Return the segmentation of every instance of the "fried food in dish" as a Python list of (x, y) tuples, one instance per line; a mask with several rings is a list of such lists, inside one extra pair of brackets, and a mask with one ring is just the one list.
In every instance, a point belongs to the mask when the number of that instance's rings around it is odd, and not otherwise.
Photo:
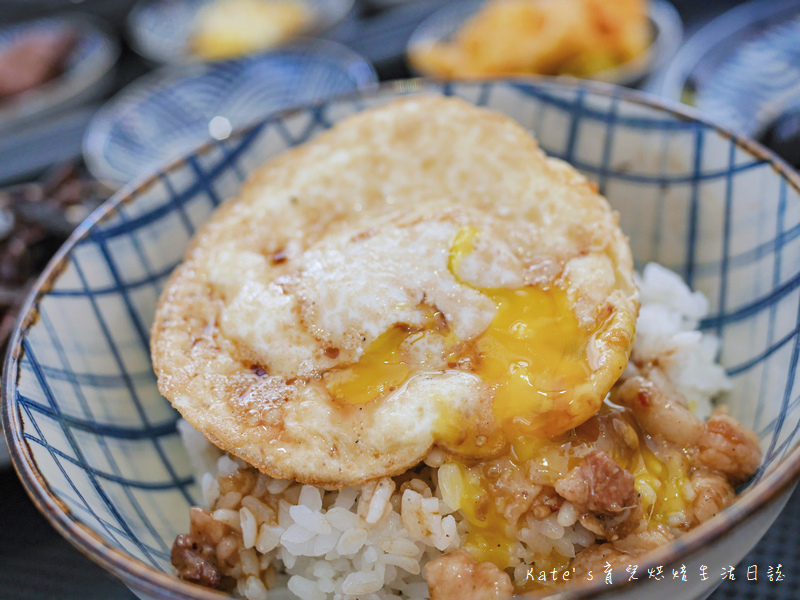
[(638, 305), (629, 247), (606, 200), (569, 165), (546, 157), (526, 131), (510, 119), (454, 99), (415, 96), (353, 117), (316, 139), (273, 160), (252, 177), (236, 200), (226, 203), (197, 234), (183, 264), (174, 273), (161, 298), (152, 332), (152, 355), (161, 391), (194, 427), (216, 445), (270, 475), (334, 489), (401, 474), (424, 459), (434, 446), (465, 461), (501, 456), (522, 438), (549, 438), (576, 427), (594, 415), (628, 362)]
[(268, 49), (283, 43), (307, 27), (313, 19), (311, 9), (301, 0), (215, 0), (200, 10), (195, 20), (194, 30), (190, 38), (190, 48), (195, 55), (206, 60), (217, 60), (236, 57)]
[(651, 37), (645, 0), (489, 0), (481, 10), (467, 21), (449, 41), (439, 41), (411, 49), (409, 57), (412, 66), (424, 74), (444, 78), (464, 78), (534, 74), (588, 77), (613, 69), (646, 53)]

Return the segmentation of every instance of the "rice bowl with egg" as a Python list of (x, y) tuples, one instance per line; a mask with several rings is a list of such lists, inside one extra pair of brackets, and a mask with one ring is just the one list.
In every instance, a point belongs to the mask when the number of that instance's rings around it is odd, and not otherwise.
[[(545, 152), (568, 160), (597, 185), (619, 213), (640, 271), (651, 260), (670, 267), (709, 299), (709, 312), (700, 327), (719, 336), (719, 360), (730, 376), (731, 389), (721, 400), (739, 421), (758, 433), (765, 460), (731, 507), (672, 543), (636, 561), (639, 579), (650, 567), (687, 568), (689, 581), (627, 582), (624, 569), (615, 569), (613, 586), (598, 578), (546, 593), (571, 598), (602, 597), (633, 598), (652, 591), (652, 597), (688, 600), (709, 592), (717, 580), (700, 581), (695, 575), (700, 565), (736, 564), (758, 542), (788, 497), (798, 473), (797, 405), (785, 401), (794, 377), (789, 365), (796, 336), (796, 297), (783, 295), (784, 284), (795, 279), (796, 246), (778, 244), (780, 233), (796, 225), (799, 178), (763, 149), (692, 116), (627, 91), (582, 83), (530, 82), (439, 83), (410, 81), (387, 83), (378, 93), (331, 101), (285, 113), (233, 136), (223, 147), (213, 143), (160, 172), (159, 177), (115, 198), (92, 218), (58, 255), (22, 310), (27, 316), (14, 335), (5, 375), (5, 429), (18, 473), (43, 512), (67, 539), (127, 584), (141, 598), (213, 599), (221, 594), (177, 579), (168, 554), (177, 534), (189, 532), (189, 507), (203, 504), (199, 481), (194, 481), (187, 454), (173, 425), (177, 415), (157, 392), (147, 350), (136, 330), (139, 315), (145, 344), (158, 297), (169, 274), (185, 255), (189, 235), (206, 220), (216, 201), (237, 196), (244, 177), (281, 152), (313, 138), (347, 116), (422, 91), (455, 96), (503, 112), (535, 134)], [(96, 478), (95, 452), (73, 461), (50, 451), (70, 453), (71, 444), (56, 434), (73, 423), (65, 416), (26, 412), (30, 400), (46, 406), (49, 398), (61, 411), (80, 409), (78, 392), (59, 384), (54, 344), (62, 343), (69, 359), (68, 373), (93, 375), (82, 387), (91, 413), (75, 411), (91, 423), (130, 423), (137, 438), (111, 443), (109, 455), (127, 472), (139, 474), (133, 483)], [(137, 280), (138, 257), (123, 244), (107, 244), (110, 235), (121, 241), (138, 239), (147, 253), (155, 279)], [(114, 341), (122, 341), (119, 365), (96, 326), (106, 322)], [(75, 297), (75, 293), (96, 290), (101, 307), (116, 302), (118, 311), (94, 315), (91, 296)], [(128, 387), (108, 394), (105, 375), (119, 375), (120, 386), (129, 372)], [(109, 261), (120, 269), (123, 282), (110, 284), (104, 267)], [(105, 505), (111, 505), (121, 530), (106, 531)], [(132, 492), (143, 503), (141, 512), (114, 494)], [(81, 453), (107, 432), (76, 438)], [(780, 216), (785, 197), (787, 210), (779, 230), (767, 226)], [(64, 465), (75, 488), (60, 485)], [(148, 555), (150, 540), (164, 549), (155, 556)], [(153, 441), (165, 448), (164, 456), (153, 456)], [(37, 426), (48, 426), (39, 436), (48, 446), (36, 444)], [(703, 185), (686, 185), (699, 171)], [(133, 222), (121, 224), (118, 206)], [(111, 496), (98, 497), (89, 492), (97, 488)], [(147, 422), (127, 420), (143, 412)], [(286, 589), (271, 594), (275, 599), (289, 595)], [(773, 260), (786, 268), (773, 274)], [(775, 352), (767, 352), (778, 338), (781, 345)], [(45, 394), (55, 385), (59, 391), (51, 398)], [(36, 375), (36, 362), (49, 369)]]
[[(246, 598), (265, 598), (266, 588), (284, 585), (300, 598), (329, 598), (332, 594), (386, 597), (429, 598), (430, 594), (422, 569), (427, 561), (462, 545), (470, 522), (449, 504), (438, 481), (443, 453), (433, 452), (421, 467), (408, 474), (403, 483), (350, 487), (338, 493), (268, 477), (240, 460), (231, 460), (183, 420), (179, 427), (213, 517), (230, 526), (229, 535), (241, 534), (241, 544), (251, 549), (241, 566), (251, 571), (238, 592)], [(717, 340), (694, 330), (708, 306), (701, 294), (691, 293), (676, 275), (655, 264), (648, 266), (640, 286), (643, 296), (642, 316), (637, 324), (638, 340), (645, 339), (650, 348), (669, 354), (685, 377), (678, 380), (680, 389), (692, 398), (693, 412), (704, 418), (711, 414), (710, 400), (729, 385), (723, 370), (714, 361)], [(596, 543), (596, 535), (577, 522), (578, 512), (568, 501), (542, 519), (527, 518), (512, 552), (521, 558), (514, 570), (514, 580), (521, 588), (532, 588), (546, 569), (529, 567), (544, 555), (571, 558)], [(643, 480), (640, 484), (655, 505), (658, 493)], [(192, 522), (207, 523), (207, 513), (194, 512)], [(547, 585), (564, 584), (561, 572), (555, 583), (548, 573)], [(665, 289), (669, 291), (669, 304), (657, 302)], [(684, 520), (688, 515), (677, 512), (674, 518)], [(265, 568), (256, 558), (268, 557)], [(267, 506), (278, 503), (278, 513)], [(450, 496), (450, 502), (457, 503), (459, 498)]]
[[(412, 119), (441, 113), (442, 130), (464, 131), (460, 116), (468, 119), (479, 140), (503, 139), (509, 156), (495, 172), (480, 143), (448, 153), (437, 147), (433, 163), (415, 163), (422, 171), (446, 174), (430, 181), (401, 172), (396, 180), (459, 199), (458, 208), (428, 200), (434, 210), (427, 220), (386, 211), (342, 220), (360, 228), (336, 230), (332, 241), (322, 225), (312, 249), (288, 239), (266, 253), (281, 291), (254, 289), (268, 264), (234, 251), (242, 223), (259, 223), (243, 208), (274, 196), (274, 180), (288, 188), (288, 204), (308, 202), (301, 183), (314, 175), (280, 165), (251, 181), (242, 201), (228, 204), (201, 235), (164, 294), (153, 332), (153, 354), (162, 392), (208, 438), (240, 459), (218, 458), (216, 466), (200, 466), (208, 509), (192, 509), (192, 531), (175, 541), (173, 562), (184, 579), (261, 599), (288, 575), (287, 588), (302, 598), (353, 597), (453, 598), (462, 593), (458, 582), (466, 581), (486, 597), (502, 597), (543, 585), (530, 577), (530, 568), (580, 575), (657, 547), (712, 516), (733, 500), (733, 486), (753, 473), (761, 458), (754, 436), (725, 414), (708, 415), (710, 399), (726, 386), (712, 339), (694, 331), (705, 306), (675, 276), (651, 265), (643, 274), (637, 337), (632, 334), (638, 303), (628, 249), (604, 200), (577, 173), (561, 163), (546, 160), (516, 125), (451, 101), (414, 100), (399, 109)], [(387, 321), (352, 340), (351, 329), (332, 341), (331, 326), (314, 329), (319, 352), (291, 363), (294, 341), (294, 326), (279, 309), (293, 293), (306, 303), (305, 325), (319, 317), (315, 293), (340, 289), (336, 264), (358, 265), (360, 255), (390, 265), (399, 254), (400, 271), (411, 283), (425, 281), (422, 298), (436, 298), (432, 310), (410, 311), (401, 302)], [(381, 409), (400, 397), (392, 416), (421, 397), (434, 415), (421, 438), (386, 428), (368, 440), (415, 439), (402, 459), (347, 444), (349, 429), (327, 459), (316, 442), (327, 435), (310, 416), (305, 428), (273, 427), (261, 407), (290, 411), (294, 396), (278, 398), (273, 393), (296, 384), (327, 392), (330, 401), (350, 405), (341, 414), (381, 416)], [(463, 201), (474, 192), (476, 205), (521, 202), (533, 189), (530, 222), (540, 224), (536, 235), (527, 238), (514, 230), (519, 212), (472, 213)], [(344, 125), (311, 149), (347, 163), (348, 157), (330, 152), (349, 133)], [(539, 252), (503, 251), (497, 220), (510, 226), (508, 238)], [(432, 284), (413, 269), (438, 258), (440, 275)], [(369, 314), (369, 305), (355, 303), (356, 310), (340, 314), (335, 324)], [(389, 128), (417, 150), (413, 127)], [(361, 117), (361, 123), (392, 121), (387, 109)], [(266, 331), (290, 350), (277, 353), (258, 332)], [(327, 212), (312, 204), (311, 223), (325, 222)], [(470, 173), (489, 177), (481, 186), (463, 184)], [(411, 388), (415, 377), (447, 386)], [(374, 244), (369, 254), (346, 251), (354, 244)], [(331, 411), (320, 423), (348, 425)], [(420, 255), (405, 256), (411, 238), (421, 247)], [(549, 231), (564, 235), (552, 244), (541, 226), (547, 220)], [(370, 213), (368, 193), (358, 205), (357, 213)], [(403, 183), (379, 199), (402, 197)], [(276, 443), (264, 450), (264, 430)], [(522, 193), (498, 194), (514, 184)], [(379, 145), (367, 146), (367, 154), (379, 154)], [(449, 387), (448, 376), (467, 387)], [(528, 181), (528, 169), (544, 176)], [(524, 384), (538, 391), (527, 399)], [(315, 273), (314, 286), (303, 278)]]

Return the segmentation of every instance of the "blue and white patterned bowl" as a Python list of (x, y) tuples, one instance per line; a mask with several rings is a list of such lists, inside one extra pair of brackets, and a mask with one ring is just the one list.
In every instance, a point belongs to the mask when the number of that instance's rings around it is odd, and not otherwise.
[[(591, 79), (622, 85), (633, 85), (656, 71), (669, 61), (678, 50), (683, 38), (683, 28), (681, 18), (674, 6), (666, 0), (651, 0), (648, 4), (652, 43), (645, 53), (613, 69), (595, 73)], [(445, 6), (426, 19), (415, 29), (407, 43), (406, 56), (410, 55), (414, 49), (431, 43), (450, 40), (469, 18), (475, 16), (488, 0), (460, 0)], [(413, 71), (415, 65), (410, 65)]]
[(789, 107), (785, 101), (800, 92), (800, 0), (751, 0), (723, 14), (694, 34), (669, 65), (648, 87), (663, 96), (693, 104), (707, 117), (724, 126), (751, 137)]
[(717, 574), (722, 565), (735, 565), (765, 532), (787, 499), (800, 470), (800, 177), (757, 145), (633, 92), (599, 85), (512, 81), (440, 84), (413, 80), (388, 84), (375, 94), (361, 94), (287, 112), (205, 147), (113, 197), (77, 230), (45, 271), (24, 308), (7, 357), (3, 382), (4, 426), (16, 468), (34, 500), (56, 528), (76, 546), (120, 578), (143, 598), (199, 599), (221, 597), (174, 578), (168, 559), (174, 535), (188, 528), (188, 509), (201, 495), (175, 427), (177, 414), (158, 393), (148, 351), (148, 333), (161, 287), (182, 258), (192, 234), (221, 202), (236, 194), (248, 174), (272, 156), (305, 141), (349, 115), (401, 95), (422, 92), (450, 94), (504, 112), (535, 133), (545, 151), (574, 164), (596, 182), (619, 212), (638, 264), (655, 261), (675, 270), (710, 299), (711, 313), (702, 326), (721, 337), (721, 359), (735, 383), (727, 401), (733, 414), (758, 433), (765, 457), (758, 474), (733, 506), (639, 564), (641, 574), (654, 565), (687, 567), (688, 581), (640, 581), (630, 586), (617, 574), (611, 587), (594, 580), (559, 597), (591, 597), (688, 599), (704, 596), (720, 579), (699, 580), (700, 564)]
[(22, 23), (0, 30), (0, 53), (28, 35), (39, 33), (71, 30), (76, 33), (77, 41), (67, 60), (64, 71), (57, 77), (35, 88), (0, 102), (0, 132), (15, 128), (43, 115), (78, 104), (102, 93), (110, 82), (113, 69), (119, 55), (119, 46), (101, 22), (91, 16), (71, 15)]
[(85, 160), (95, 177), (116, 188), (138, 177), (152, 173), (160, 166), (189, 152), (210, 137), (224, 137), (236, 129), (253, 123), (278, 110), (377, 85), (377, 74), (367, 61), (347, 48), (331, 42), (316, 40), (283, 48), (274, 52), (220, 63), (189, 65), (171, 68), (145, 76), (121, 92), (99, 111), (86, 130), (83, 145)]
[[(135, 51), (144, 57), (158, 63), (176, 63), (189, 62), (199, 60), (192, 53), (189, 47), (189, 42), (193, 29), (193, 22), (199, 10), (214, 0), (140, 0), (134, 7), (128, 17), (128, 33), (131, 44)], [(302, 0), (309, 8), (313, 16), (311, 23), (300, 33), (306, 37), (325, 30), (342, 20), (353, 8), (354, 0)]]

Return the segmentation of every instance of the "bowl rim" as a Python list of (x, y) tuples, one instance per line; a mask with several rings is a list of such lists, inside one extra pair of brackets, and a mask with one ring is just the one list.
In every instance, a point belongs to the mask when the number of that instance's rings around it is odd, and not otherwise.
[[(33, 502), (60, 534), (86, 556), (119, 578), (132, 589), (174, 600), (218, 600), (229, 595), (188, 583), (148, 565), (111, 546), (89, 527), (71, 516), (69, 508), (51, 492), (44, 477), (38, 470), (30, 448), (21, 435), (21, 418), (17, 403), (9, 399), (15, 397), (19, 374), (18, 365), (23, 353), (22, 342), (31, 326), (36, 322), (39, 303), (63, 272), (72, 249), (98, 224), (113, 214), (118, 206), (131, 202), (149, 189), (164, 175), (179, 169), (186, 161), (186, 157), (173, 161), (155, 173), (130, 183), (95, 210), (73, 233), (57, 252), (37, 279), (21, 308), (6, 354), (2, 382), (2, 421), (14, 468)], [(711, 519), (666, 545), (647, 554), (647, 561), (638, 561), (643, 570), (657, 565), (670, 566), (717, 540), (741, 522), (771, 505), (800, 478), (800, 444), (733, 504)], [(458, 80), (457, 85), (477, 87), (510, 84), (561, 91), (568, 90), (581, 91), (662, 111), (683, 122), (697, 122), (730, 140), (738, 147), (766, 163), (800, 195), (800, 174), (767, 148), (714, 123), (689, 107), (643, 93), (600, 82), (543, 77), (519, 77), (493, 80)], [(374, 91), (356, 92), (279, 112), (253, 125), (235, 130), (232, 136), (243, 137), (274, 121), (343, 100), (383, 96), (395, 97), (420, 92), (448, 94), (449, 85), (418, 78), (385, 82)], [(578, 584), (551, 592), (561, 600), (610, 597), (634, 584), (626, 580), (620, 580), (608, 586), (599, 581)], [(212, 150), (218, 142), (211, 140), (187, 156), (202, 155)], [(442, 86), (441, 92), (435, 92), (431, 86)], [(522, 597), (535, 598), (537, 594), (527, 594)]]
[[(280, 48), (301, 38), (306, 38), (320, 34), (334, 27), (346, 19), (353, 11), (355, 4), (355, 0), (333, 0), (342, 4), (331, 18), (320, 19), (318, 14), (312, 19), (310, 23), (295, 35), (273, 47), (263, 49), (257, 52), (216, 60), (205, 60), (191, 52), (188, 46), (189, 37), (185, 38), (180, 42), (180, 51), (172, 55), (166, 55), (153, 47), (147, 34), (143, 35), (139, 21), (142, 15), (153, 5), (166, 2), (186, 2), (186, 0), (136, 0), (127, 17), (125, 29), (127, 41), (136, 54), (149, 61), (159, 64), (216, 63), (271, 51)], [(202, 2), (196, 3), (196, 7), (193, 13), (193, 18), (202, 6)]]
[[(683, 23), (679, 13), (672, 3), (665, 0), (649, 0), (647, 18), (651, 27), (655, 32), (655, 36), (643, 53), (615, 67), (598, 72), (592, 77), (579, 78), (589, 81), (596, 81), (619, 85), (627, 85), (651, 76), (669, 62), (678, 52), (683, 39)], [(416, 67), (409, 58), (416, 48), (432, 41), (427, 31), (433, 23), (451, 14), (463, 16), (467, 19), (474, 15), (489, 0), (461, 0), (463, 1), (444, 5), (435, 11), (416, 26), (406, 44), (405, 53), (406, 64), (414, 75), (430, 78), (434, 76)], [(547, 77), (534, 74), (511, 76), (492, 76), (486, 75), (474, 78), (478, 81), (489, 79), (506, 79), (518, 77)], [(574, 76), (562, 75), (550, 78), (574, 79)], [(465, 80), (457, 77), (452, 81)]]
[[(108, 160), (106, 149), (107, 138), (115, 124), (134, 107), (150, 100), (152, 96), (165, 90), (240, 64), (261, 62), (268, 63), (284, 59), (291, 54), (306, 57), (309, 61), (324, 60), (346, 71), (357, 90), (367, 91), (378, 86), (378, 76), (372, 63), (363, 56), (343, 44), (328, 39), (297, 37), (287, 44), (268, 52), (252, 54), (230, 60), (206, 63), (200, 62), (166, 64), (140, 77), (118, 92), (100, 108), (92, 118), (84, 133), (82, 140), (82, 156), (93, 176), (114, 190), (149, 173), (138, 174), (131, 179)], [(361, 81), (351, 74), (354, 66), (363, 67), (366, 75)], [(194, 145), (180, 155), (185, 156), (206, 144), (202, 142)], [(271, 116), (292, 107), (290, 106), (266, 116)], [(252, 124), (262, 121), (262, 117), (254, 120)], [(241, 127), (237, 127), (230, 135), (234, 135)], [(151, 172), (162, 171), (161, 166)]]

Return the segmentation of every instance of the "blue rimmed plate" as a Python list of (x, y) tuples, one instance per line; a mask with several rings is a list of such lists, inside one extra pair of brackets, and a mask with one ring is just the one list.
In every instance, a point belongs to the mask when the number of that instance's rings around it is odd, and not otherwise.
[(647, 87), (661, 95), (694, 105), (706, 115), (723, 125), (746, 135), (754, 135), (782, 112), (786, 100), (800, 93), (800, 0), (751, 0), (723, 14), (694, 34), (658, 79)]
[(119, 55), (119, 46), (101, 22), (89, 16), (71, 15), (22, 23), (0, 30), (0, 52), (10, 47), (24, 37), (45, 33), (69, 30), (75, 32), (76, 40), (61, 74), (35, 88), (0, 101), (0, 133), (22, 125), (35, 118), (78, 104), (102, 93), (110, 82), (111, 73)]
[[(132, 47), (144, 57), (158, 63), (178, 63), (199, 60), (191, 52), (189, 42), (193, 29), (193, 23), (200, 9), (214, 0), (140, 0), (131, 11), (128, 18), (128, 32)], [(299, 0), (309, 7), (313, 17), (309, 25), (300, 33), (305, 36), (318, 33), (341, 21), (353, 8), (354, 0)]]
[(287, 47), (274, 52), (221, 63), (190, 65), (170, 68), (144, 77), (115, 96), (94, 118), (87, 129), (83, 145), (87, 165), (97, 178), (112, 186), (118, 187), (136, 178), (153, 172), (160, 166), (184, 154), (209, 138), (224, 139), (233, 129), (249, 124), (283, 108), (370, 87), (377, 83), (377, 74), (368, 62), (343, 46), (331, 42), (316, 40)]
[[(613, 69), (595, 73), (592, 79), (623, 85), (632, 85), (642, 80), (668, 62), (679, 49), (683, 36), (683, 27), (679, 14), (673, 5), (665, 0), (650, 0), (648, 14), (652, 36), (652, 42), (646, 53), (627, 62)], [(416, 48), (436, 42), (449, 40), (462, 26), (467, 20), (479, 12), (488, 0), (461, 0), (445, 6), (423, 21), (412, 34), (407, 45), (407, 56)]]

